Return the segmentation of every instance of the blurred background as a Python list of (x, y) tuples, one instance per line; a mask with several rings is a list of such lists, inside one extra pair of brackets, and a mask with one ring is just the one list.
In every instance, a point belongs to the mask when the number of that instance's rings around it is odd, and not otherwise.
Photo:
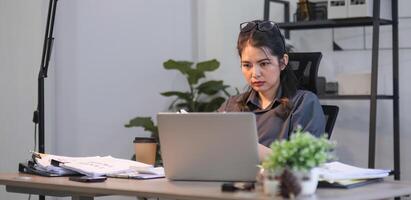
[[(172, 99), (161, 96), (161, 92), (173, 90), (188, 90), (184, 77), (176, 71), (164, 70), (162, 63), (169, 59), (195, 61), (217, 59), (221, 65), (217, 71), (207, 74), (207, 78), (222, 80), (233, 88), (243, 89), (246, 84), (242, 77), (236, 46), (240, 23), (263, 18), (264, 0), (156, 0), (59, 0), (57, 10), (54, 35), (55, 39), (48, 77), (45, 82), (46, 92), (46, 153), (73, 156), (111, 155), (115, 157), (129, 159), (134, 152), (133, 139), (137, 136), (146, 136), (150, 134), (139, 128), (125, 128), (124, 124), (136, 116), (155, 116), (157, 112), (167, 111)], [(16, 172), (18, 164), (30, 158), (29, 151), (34, 149), (34, 126), (32, 116), (37, 104), (37, 76), (40, 64), (48, 4), (48, 0), (0, 0), (0, 172)], [(291, 31), (291, 42), (297, 51), (321, 51), (323, 55), (318, 75), (326, 77), (328, 81), (342, 81), (353, 74), (370, 73), (371, 59), (371, 27)], [(322, 104), (339, 104), (340, 112), (331, 138), (338, 142), (337, 155), (341, 162), (367, 168), (368, 149), (369, 101), (322, 100)], [(405, 86), (410, 84), (411, 44), (411, 20), (410, 1), (399, 0), (400, 70), (399, 84), (400, 90), (401, 175), (403, 180), (411, 180), (411, 159), (407, 154), (411, 149), (406, 143), (411, 140), (411, 134), (407, 126), (411, 121), (411, 104), (411, 91)], [(393, 169), (392, 132), (392, 101), (378, 101), (377, 116), (377, 136), (376, 167)], [(380, 94), (392, 94), (392, 80), (391, 26), (381, 26), (378, 90)], [(271, 4), (270, 20), (282, 22), (284, 13), (281, 5)], [(7, 193), (4, 187), (0, 187), (0, 199), (27, 199), (27, 195)], [(297, 0), (290, 0), (292, 20), (297, 6)], [(342, 47), (344, 51), (334, 51), (333, 41)], [(97, 199), (136, 199), (124, 197), (103, 197)]]

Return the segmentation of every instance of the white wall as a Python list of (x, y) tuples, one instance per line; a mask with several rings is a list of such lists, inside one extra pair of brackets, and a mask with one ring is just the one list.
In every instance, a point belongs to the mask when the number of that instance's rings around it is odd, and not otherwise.
[[(32, 122), (33, 111), (36, 107), (37, 99), (37, 76), (40, 65), (42, 42), (44, 35), (45, 14), (47, 3), (41, 0), (32, 1), (16, 0), (0, 0), (0, 90), (1, 94), (0, 99), (0, 172), (17, 172), (18, 162), (23, 162), (30, 157), (29, 150), (34, 150), (34, 126)], [(50, 111), (53, 106), (53, 77), (46, 80), (47, 87), (46, 100), (44, 100), (49, 103), (45, 110)], [(0, 199), (27, 199), (27, 195), (6, 193), (3, 186), (0, 189)], [(46, 117), (47, 122), (46, 127), (49, 131), (54, 129), (53, 113), (49, 113)], [(51, 142), (53, 136), (49, 134), (46, 137), (46, 144), (49, 148), (53, 146)], [(48, 75), (53, 76), (53, 70), (50, 70)]]
[[(111, 155), (122, 158), (129, 158), (133, 152), (132, 145), (133, 136), (148, 134), (141, 129), (127, 129), (122, 126), (131, 118), (138, 115), (154, 116), (158, 111), (166, 110), (170, 100), (159, 95), (159, 92), (186, 87), (183, 78), (175, 72), (162, 69), (162, 62), (170, 58), (192, 60), (202, 60), (216, 58), (222, 63), (218, 72), (210, 74), (212, 78), (224, 79), (228, 84), (241, 88), (245, 85), (240, 72), (238, 58), (235, 46), (240, 22), (263, 17), (263, 0), (224, 0), (191, 1), (187, 0), (161, 1), (139, 0), (60, 0), (58, 8), (55, 35), (54, 55), (50, 68), (49, 77), (46, 81), (47, 108), (46, 151), (57, 154), (77, 156), (88, 155)], [(20, 0), (0, 0), (0, 144), (0, 172), (16, 172), (18, 163), (28, 158), (28, 150), (33, 149), (33, 135), (32, 112), (36, 106), (37, 75), (40, 62), (47, 0), (24, 1)], [(369, 105), (366, 101), (327, 101), (340, 105), (341, 110), (333, 136), (340, 144), (339, 150), (340, 161), (365, 166), (367, 162), (368, 111)], [(298, 49), (302, 51), (322, 51), (324, 55), (320, 72), (332, 80), (339, 72), (357, 70), (367, 70), (370, 65), (370, 53), (366, 51), (355, 51), (333, 52), (331, 48), (331, 30), (309, 30), (298, 32), (293, 32), (291, 36)], [(407, 112), (411, 109), (408, 104), (411, 94), (406, 88), (410, 50), (400, 50), (400, 85), (402, 176), (405, 180), (411, 178), (411, 162), (407, 154), (411, 149), (405, 145), (411, 136), (406, 127), (411, 120)], [(391, 147), (392, 114), (390, 101), (383, 101), (378, 103), (378, 142), (377, 167), (391, 167), (392, 152)], [(391, 63), (389, 50), (381, 53), (380, 85), (384, 92), (390, 88), (389, 80)], [(26, 199), (27, 195), (8, 194), (1, 186), (0, 191), (0, 199)], [(273, 7), (273, 19), (282, 20), (281, 8)], [(409, 38), (401, 36), (400, 40), (410, 43)], [(409, 1), (401, 0), (402, 8)], [(410, 10), (400, 9), (401, 15)]]
[(56, 153), (66, 155), (78, 156), (85, 155), (109, 155), (124, 158), (129, 158), (133, 151), (132, 141), (135, 136), (145, 134), (142, 129), (127, 129), (123, 126), (130, 119), (138, 115), (154, 116), (157, 112), (166, 110), (170, 100), (161, 96), (160, 92), (183, 86), (184, 82), (174, 71), (163, 70), (162, 63), (170, 58), (192, 60), (191, 17), (191, 4), (189, 0), (169, 1), (146, 1), (125, 0), (121, 1), (103, 0), (72, 0), (70, 1), (60, 1), (56, 30), (55, 54), (57, 63), (56, 70), (56, 127)]
[(242, 75), (238, 73), (240, 69), (240, 64), (238, 60), (238, 54), (236, 50), (236, 41), (240, 23), (246, 21), (258, 18), (262, 18), (263, 1), (256, 1), (254, 0), (244, 1), (224, 0), (226, 1), (212, 0), (205, 1), (198, 1), (197, 10), (197, 15), (198, 21), (197, 25), (198, 35), (198, 57), (200, 61), (209, 58), (215, 58), (220, 61), (221, 65), (217, 72), (209, 75), (210, 78), (213, 78), (223, 80), (228, 84), (241, 89), (245, 86)]
[[(162, 63), (168, 59), (193, 60), (192, 23), (192, 2), (188, 0), (163, 1), (139, 0), (60, 0), (58, 4), (55, 31), (55, 41), (53, 51), (53, 58), (50, 68), (49, 77), (46, 81), (46, 118), (47, 152), (62, 155), (78, 156), (89, 155), (110, 155), (121, 158), (130, 158), (134, 151), (132, 143), (134, 137), (149, 134), (140, 129), (128, 129), (123, 126), (131, 118), (137, 116), (154, 116), (157, 112), (166, 110), (171, 99), (160, 96), (160, 92), (175, 89), (180, 89), (186, 86), (183, 77), (176, 72), (163, 69)], [(29, 158), (28, 150), (33, 149), (33, 137), (32, 112), (36, 106), (37, 76), (41, 54), (48, 0), (25, 1), (19, 0), (0, 0), (0, 63), (1, 100), (0, 129), (1, 133), (0, 148), (0, 171), (16, 172), (18, 161), (23, 161)], [(1, 186), (0, 191), (0, 199), (27, 199), (27, 195), (8, 194)], [(101, 199), (119, 199), (119, 197), (109, 197)]]
[[(210, 74), (210, 78), (214, 78), (223, 80), (230, 85), (239, 88), (240, 90), (244, 88), (246, 84), (240, 72), (240, 66), (238, 54), (236, 47), (240, 23), (257, 19), (263, 19), (264, 0), (226, 0), (222, 1), (216, 0), (208, 0), (206, 1), (198, 1), (197, 10), (198, 23), (196, 24), (198, 32), (198, 56), (200, 60), (210, 58), (216, 58), (221, 62), (221, 66), (217, 73)], [(282, 19), (282, 7), (278, 7), (272, 6), (272, 15)]]
[[(223, 1), (215, 0), (199, 1), (198, 27), (199, 57), (216, 57), (222, 62), (222, 69), (216, 77), (227, 81), (232, 85), (243, 88), (244, 84), (239, 67), (239, 59), (235, 47), (239, 30), (238, 26), (242, 22), (263, 18), (263, 1), (247, 0), (227, 0)], [(329, 100), (322, 103), (335, 104), (340, 105), (340, 111), (333, 134), (332, 138), (338, 142), (337, 155), (342, 162), (366, 167), (368, 162), (368, 137), (369, 115), (369, 101), (334, 101)], [(291, 39), (298, 51), (322, 51), (323, 57), (319, 73), (326, 76), (328, 81), (335, 81), (338, 74), (343, 73), (370, 72), (371, 60), (371, 51), (351, 51), (333, 52), (332, 47), (332, 35), (331, 29), (295, 31), (291, 32)], [(411, 97), (410, 89), (405, 88), (409, 81), (408, 76), (411, 50), (404, 49), (400, 51), (400, 107), (401, 159), (402, 179), (411, 179), (411, 160), (407, 154), (411, 149), (407, 144), (411, 137), (407, 127), (411, 121), (411, 117), (407, 114), (411, 109), (409, 104)], [(392, 168), (393, 157), (392, 144), (392, 101), (388, 100), (378, 101), (377, 116), (377, 144), (376, 167), (387, 168)], [(379, 92), (388, 94), (392, 92), (391, 72), (392, 64), (390, 51), (380, 51)], [(410, 19), (400, 21), (400, 45), (410, 44), (411, 40), (406, 35), (411, 25)], [(283, 20), (282, 5), (271, 4), (270, 19), (279, 22)], [(405, 9), (411, 6), (409, 1), (399, 0), (400, 16), (411, 16), (410, 10)], [(390, 27), (382, 27), (381, 44), (386, 47), (390, 42)], [(357, 46), (358, 35), (353, 34), (345, 43), (349, 45)], [(297, 0), (292, 0), (291, 5), (291, 10), (295, 10)], [(337, 29), (348, 35), (352, 34), (352, 29), (343, 30)], [(371, 32), (368, 27), (367, 32), (368, 47)]]

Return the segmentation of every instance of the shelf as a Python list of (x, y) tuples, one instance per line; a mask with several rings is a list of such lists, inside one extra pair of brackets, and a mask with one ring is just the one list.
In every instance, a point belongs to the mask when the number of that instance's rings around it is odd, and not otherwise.
[[(318, 95), (320, 99), (329, 100), (369, 100), (371, 99), (371, 95)], [(393, 95), (377, 95), (377, 99), (385, 99), (387, 100), (394, 99)]]
[[(373, 18), (371, 17), (365, 17), (361, 18), (353, 18), (341, 19), (329, 20), (307, 21), (296, 22), (284, 23), (278, 23), (279, 28), (287, 30), (293, 30), (314, 29), (329, 28), (348, 27), (369, 26), (373, 26)], [(392, 20), (380, 19), (380, 25), (388, 25), (392, 24)]]
[[(375, 21), (376, 27), (372, 29), (372, 43), (374, 48), (371, 49), (371, 62), (372, 74), (371, 88), (374, 95), (367, 94), (361, 95), (334, 95), (330, 94), (318, 95), (320, 99), (329, 100), (364, 100), (369, 101), (370, 105), (369, 130), (368, 149), (368, 167), (373, 169), (375, 165), (376, 149), (377, 109), (377, 100), (392, 100), (393, 104), (393, 148), (394, 180), (400, 180), (400, 142), (399, 91), (398, 87), (399, 83), (399, 56), (398, 5), (398, 0), (390, 0), (391, 4), (392, 20), (386, 19), (379, 19), (381, 12), (381, 1), (374, 1), (372, 8), (373, 17), (350, 18), (310, 21), (289, 22), (290, 12), (290, 2), (277, 0), (264, 0), (264, 19), (269, 21), (270, 13), (270, 2), (279, 3), (284, 4), (284, 23), (278, 23), (278, 27), (284, 30), (284, 34), (287, 39), (290, 39), (290, 31), (298, 30), (319, 29), (339, 28), (350, 27), (373, 27)], [(377, 79), (378, 81), (379, 51), (380, 25), (392, 25), (392, 59), (393, 63), (392, 67), (393, 71), (393, 95), (378, 95)]]

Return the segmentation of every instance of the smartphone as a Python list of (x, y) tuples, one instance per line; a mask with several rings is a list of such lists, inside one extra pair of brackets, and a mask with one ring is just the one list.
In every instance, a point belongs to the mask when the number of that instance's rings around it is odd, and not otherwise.
[(76, 176), (72, 177), (69, 177), (69, 180), (73, 181), (84, 182), (103, 182), (108, 178), (104, 177), (97, 177), (81, 176)]

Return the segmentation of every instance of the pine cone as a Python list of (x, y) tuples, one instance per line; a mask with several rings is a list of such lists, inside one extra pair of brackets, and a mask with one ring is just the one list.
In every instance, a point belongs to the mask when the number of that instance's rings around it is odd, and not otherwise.
[(283, 198), (287, 198), (296, 197), (301, 191), (301, 186), (297, 178), (292, 172), (292, 171), (287, 168), (286, 168), (282, 174), (281, 176), (280, 189), (280, 194)]

